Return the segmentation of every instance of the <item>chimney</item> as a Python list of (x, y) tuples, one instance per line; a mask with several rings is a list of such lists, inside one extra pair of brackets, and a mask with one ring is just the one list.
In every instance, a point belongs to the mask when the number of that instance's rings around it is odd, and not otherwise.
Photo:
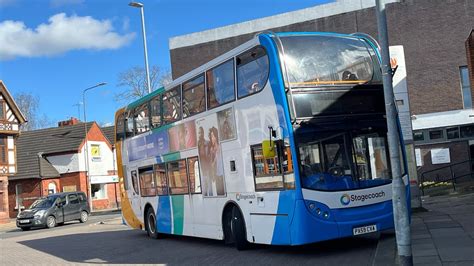
[(78, 124), (80, 121), (80, 120), (74, 117), (72, 117), (68, 120), (58, 122), (58, 127), (62, 127), (74, 125)]

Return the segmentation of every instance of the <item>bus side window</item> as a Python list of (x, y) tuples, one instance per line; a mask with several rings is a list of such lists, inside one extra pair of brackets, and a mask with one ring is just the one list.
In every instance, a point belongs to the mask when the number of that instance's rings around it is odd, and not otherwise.
[(187, 159), (188, 172), (189, 176), (190, 187), (190, 191), (192, 194), (196, 194), (201, 193), (201, 188), (200, 173), (198, 157), (193, 157)]
[(238, 56), (236, 60), (237, 64), (237, 77), (238, 99), (254, 93), (258, 92), (263, 89), (265, 85), (268, 78), (269, 72), (269, 60), (264, 47), (258, 46)]
[(129, 189), (129, 182), (127, 176), (127, 169), (126, 165), (123, 165), (122, 171), (123, 175), (123, 190), (126, 191)]
[(138, 171), (135, 170), (131, 171), (131, 176), (133, 189), (136, 194), (139, 194), (138, 185), (138, 179), (137, 172)]
[(253, 167), (254, 174), (255, 180), (255, 190), (279, 190), (284, 188), (283, 176), (281, 172), (280, 161), (279, 157), (280, 153), (276, 145), (275, 144), (276, 152), (274, 157), (264, 158), (263, 153), (262, 144), (259, 144), (251, 146), (251, 151)]
[(124, 121), (125, 125), (125, 136), (126, 138), (131, 137), (133, 137), (135, 132), (134, 127), (133, 116), (132, 118), (131, 113), (127, 113), (129, 114), (126, 116)]
[(162, 95), (159, 95), (151, 100), (150, 106), (151, 124), (151, 128), (156, 128), (160, 126), (161, 126), (162, 120), (162, 115), (161, 117), (162, 112), (161, 111), (162, 107), (162, 103), (161, 101)]
[(206, 105), (204, 85), (204, 75), (202, 74), (197, 77), (183, 84), (183, 100), (182, 104), (183, 110), (183, 118), (185, 118), (204, 111), (206, 110)]
[(125, 115), (123, 112), (122, 114), (118, 116), (115, 127), (116, 133), (116, 141), (118, 141), (122, 140), (125, 136), (125, 125), (124, 123), (125, 119)]
[(140, 188), (140, 192), (141, 196), (145, 197), (148, 196), (156, 196), (156, 186), (155, 179), (153, 173), (153, 167), (148, 167), (139, 169)]
[(189, 193), (189, 189), (188, 184), (186, 166), (186, 162), (183, 158), (183, 160), (176, 161), (167, 163), (167, 173), (169, 178), (169, 182), (170, 194), (185, 194)]
[(179, 86), (178, 86), (166, 92), (163, 96), (163, 102), (162, 100), (163, 108), (163, 120), (164, 124), (166, 124), (174, 122), (181, 119), (181, 91)]
[(206, 72), (207, 95), (208, 109), (210, 109), (227, 103), (235, 100), (234, 81), (234, 63), (232, 59)]
[(283, 143), (279, 143), (282, 145), (279, 145), (280, 149), (280, 155), (281, 153), (280, 159), (284, 176), (284, 181), (286, 190), (287, 189), (294, 189), (295, 187), (295, 180), (293, 168), (293, 164), (291, 150), (290, 146), (283, 145)]
[(154, 165), (154, 169), (155, 177), (156, 181), (157, 195), (168, 195), (168, 186), (167, 182), (165, 165), (164, 163), (162, 164), (156, 164)]
[(149, 117), (148, 106), (149, 105), (145, 104), (141, 106), (137, 108), (136, 108), (134, 116), (135, 131), (135, 135), (137, 135), (146, 132), (150, 130), (149, 123)]

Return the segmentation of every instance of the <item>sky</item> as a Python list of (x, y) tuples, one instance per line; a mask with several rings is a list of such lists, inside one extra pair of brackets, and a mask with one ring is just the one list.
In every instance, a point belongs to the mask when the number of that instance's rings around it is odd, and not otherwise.
[[(83, 120), (83, 105), (78, 106), (82, 101), (83, 90), (102, 82), (108, 84), (86, 92), (86, 109), (88, 121), (95, 120), (101, 125), (112, 125), (115, 111), (128, 103), (123, 101), (116, 101), (113, 96), (123, 88), (118, 86), (118, 74), (136, 66), (144, 67), (143, 45), (140, 9), (128, 6), (129, 0), (0, 0), (0, 78), (5, 84), (13, 96), (24, 91), (40, 98), (38, 116), (46, 115), (55, 126), (58, 121), (66, 120), (72, 117), (79, 117)], [(142, 0), (144, 7), (149, 66), (157, 66), (164, 70), (171, 70), (168, 44), (169, 38), (301, 9), (333, 1), (327, 0)]]

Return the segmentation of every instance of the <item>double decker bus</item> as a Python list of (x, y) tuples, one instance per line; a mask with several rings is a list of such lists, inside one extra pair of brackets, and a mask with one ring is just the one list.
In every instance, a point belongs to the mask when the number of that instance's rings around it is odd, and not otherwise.
[[(359, 34), (313, 33), (309, 32), (273, 33), (260, 33), (247, 42), (180, 77), (164, 88), (155, 91), (116, 112), (116, 149), (122, 200), (123, 219), (130, 227), (146, 230), (150, 237), (157, 238), (163, 234), (170, 234), (219, 239), (243, 249), (250, 243), (281, 245), (298, 245), (390, 229), (394, 227), (392, 205), (392, 177), (388, 150), (386, 116), (379, 55), (376, 42), (367, 35)], [(408, 178), (405, 173), (403, 177), (408, 191)]]

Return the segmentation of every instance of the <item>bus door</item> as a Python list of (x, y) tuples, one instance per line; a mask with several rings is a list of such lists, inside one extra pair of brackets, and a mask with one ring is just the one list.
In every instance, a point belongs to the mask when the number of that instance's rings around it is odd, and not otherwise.
[(136, 168), (131, 170), (130, 175), (131, 182), (128, 183), (133, 185), (128, 187), (128, 195), (129, 195), (132, 208), (135, 212), (135, 215), (137, 215), (137, 217), (142, 217), (141, 212), (141, 198), (139, 192), (139, 185), (138, 168), (137, 170)]
[[(284, 224), (288, 224), (288, 213), (278, 213), (279, 209), (279, 205), (280, 194), (284, 192), (284, 172), (288, 171), (287, 167), (292, 163), (285, 159), (286, 151), (282, 149), (280, 142), (272, 141), (272, 151), (268, 153), (268, 143), (262, 143), (251, 147), (255, 187), (256, 192), (254, 201), (252, 204), (250, 216), (252, 229), (252, 233), (256, 243), (271, 244), (273, 239), (274, 227), (268, 225), (275, 225), (277, 218)], [(289, 240), (289, 233), (280, 232), (282, 239)]]

